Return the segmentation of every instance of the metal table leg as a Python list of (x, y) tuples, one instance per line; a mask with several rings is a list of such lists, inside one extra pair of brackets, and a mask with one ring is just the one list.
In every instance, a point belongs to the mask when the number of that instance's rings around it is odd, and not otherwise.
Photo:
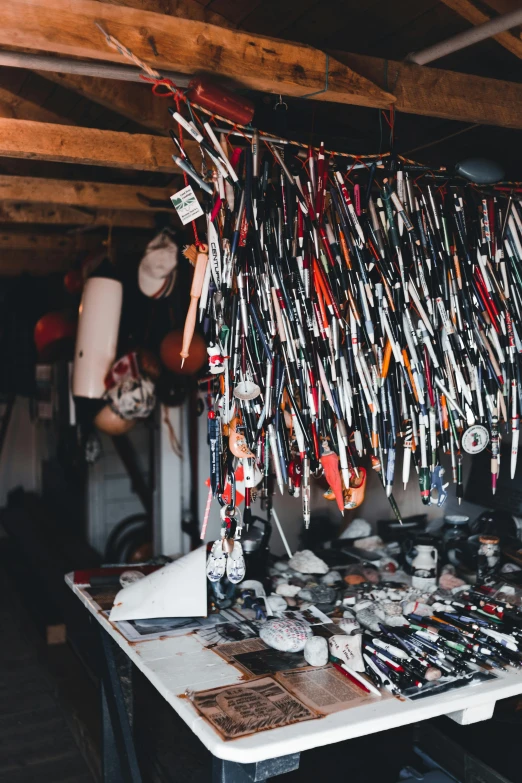
[(300, 753), (295, 753), (289, 755), (249, 764), (241, 764), (216, 758), (213, 758), (213, 770), (212, 783), (257, 783), (282, 774), (299, 769)]
[(143, 783), (137, 761), (131, 724), (132, 718), (132, 695), (131, 662), (125, 655), (118, 661), (116, 645), (105, 631), (100, 626), (99, 630), (100, 648), (101, 681), (102, 743), (102, 766), (104, 783)]

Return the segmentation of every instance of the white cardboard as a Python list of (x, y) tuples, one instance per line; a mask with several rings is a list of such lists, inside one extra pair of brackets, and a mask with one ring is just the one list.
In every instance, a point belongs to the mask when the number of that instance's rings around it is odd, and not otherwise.
[(169, 617), (202, 617), (207, 615), (206, 550), (204, 545), (190, 553), (120, 590), (116, 597), (110, 615), (110, 620), (115, 621)]

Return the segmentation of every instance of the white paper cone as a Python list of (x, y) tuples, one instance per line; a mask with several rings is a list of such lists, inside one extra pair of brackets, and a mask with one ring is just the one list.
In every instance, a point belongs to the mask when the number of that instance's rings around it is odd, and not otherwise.
[(122, 303), (123, 288), (121, 283), (110, 278), (93, 277), (86, 282), (79, 311), (79, 319), (74, 362), (72, 391), (74, 396), (86, 397), (92, 399), (101, 398), (105, 392), (104, 380), (116, 357), (118, 336)]
[(119, 591), (115, 599), (110, 616), (110, 621), (162, 618), (167, 617), (207, 617), (206, 547), (204, 545), (186, 555)]

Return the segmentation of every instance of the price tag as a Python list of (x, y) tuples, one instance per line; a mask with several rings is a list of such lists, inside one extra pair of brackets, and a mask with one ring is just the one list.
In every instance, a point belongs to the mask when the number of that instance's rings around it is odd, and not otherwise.
[(171, 200), (184, 226), (204, 214), (204, 213), (191, 186), (187, 185), (186, 187), (171, 196)]

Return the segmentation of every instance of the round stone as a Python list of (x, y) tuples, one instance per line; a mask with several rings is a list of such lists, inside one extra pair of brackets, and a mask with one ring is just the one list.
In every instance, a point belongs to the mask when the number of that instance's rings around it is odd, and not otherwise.
[(336, 590), (323, 584), (310, 588), (311, 599), (313, 603), (327, 604), (334, 603), (336, 599), (337, 595)]
[(136, 570), (128, 570), (121, 573), (119, 579), (122, 589), (144, 578), (145, 575), (141, 572)]
[(299, 593), (301, 589), (299, 586), (291, 585), (285, 582), (278, 584), (276, 590), (276, 594), (280, 595), (280, 596), (293, 598)]
[(314, 636), (306, 641), (304, 649), (304, 657), (308, 664), (312, 666), (325, 666), (328, 662), (328, 645), (327, 641), (324, 637)]
[(261, 639), (270, 647), (285, 652), (299, 652), (303, 650), (307, 639), (312, 637), (311, 627), (300, 621), (283, 618), (281, 619), (272, 619), (268, 620), (261, 626), (259, 634)]
[(342, 582), (342, 578), (341, 574), (337, 571), (333, 570), (324, 575), (320, 580), (322, 584), (332, 586), (341, 582)]
[(326, 574), (329, 570), (327, 564), (319, 558), (310, 550), (304, 550), (296, 553), (289, 561), (289, 566), (296, 571), (306, 574)]

